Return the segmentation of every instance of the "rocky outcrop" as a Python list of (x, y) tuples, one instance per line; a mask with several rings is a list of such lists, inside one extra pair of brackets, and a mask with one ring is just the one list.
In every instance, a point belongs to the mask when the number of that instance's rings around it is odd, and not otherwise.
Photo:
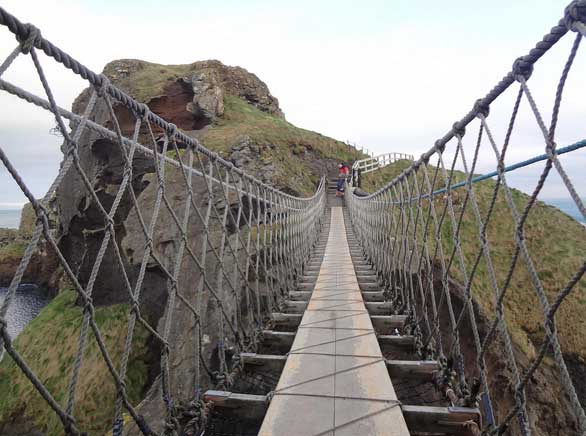
[(203, 117), (211, 121), (224, 114), (223, 91), (213, 76), (204, 71), (199, 73), (194, 74), (191, 79), (191, 85), (194, 93), (193, 102), (187, 105), (187, 109), (197, 117)]
[[(11, 283), (29, 242), (36, 223), (36, 216), (32, 206), (29, 202), (23, 207), (19, 229), (0, 229), (0, 286), (5, 287)], [(26, 268), (21, 283), (31, 283), (39, 286), (46, 291), (48, 295), (54, 295), (57, 290), (59, 281), (61, 277), (61, 270), (58, 265), (58, 261), (45, 241), (41, 239)]]
[[(138, 60), (115, 60), (106, 65), (104, 72), (114, 84), (119, 86), (136, 98), (149, 104), (152, 110), (156, 111), (156, 107), (152, 107), (153, 99), (156, 106), (158, 99), (168, 99), (180, 96), (183, 101), (181, 103), (175, 98), (173, 106), (187, 111), (197, 116), (212, 119), (223, 114), (223, 101), (226, 94), (236, 96), (262, 111), (284, 119), (284, 115), (279, 105), (278, 99), (271, 94), (266, 84), (255, 75), (240, 67), (227, 66), (216, 60), (201, 61), (186, 65), (168, 66), (150, 63)], [(185, 130), (194, 130), (188, 126), (180, 126)], [(173, 86), (177, 82), (181, 86)]]
[(30, 237), (35, 229), (36, 223), (36, 215), (33, 207), (31, 203), (26, 203), (23, 207), (21, 213), (21, 217), (19, 225), (19, 233), (24, 237)]
[(279, 106), (278, 99), (271, 94), (266, 84), (260, 80), (257, 76), (240, 67), (227, 66), (216, 60), (197, 62), (193, 64), (196, 70), (201, 70), (213, 78), (211, 81), (215, 81), (227, 94), (238, 96), (250, 104), (265, 112), (275, 115), (281, 118), (285, 118), (284, 114)]

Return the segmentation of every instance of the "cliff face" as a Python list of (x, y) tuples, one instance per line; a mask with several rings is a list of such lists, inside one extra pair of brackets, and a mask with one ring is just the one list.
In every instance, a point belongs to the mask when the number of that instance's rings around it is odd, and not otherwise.
[[(12, 281), (36, 224), (36, 216), (30, 203), (23, 207), (19, 229), (8, 229), (0, 228), (0, 286), (8, 287)], [(38, 247), (33, 255), (23, 276), (22, 283), (34, 283), (41, 287), (51, 296), (55, 295), (61, 275), (58, 266), (58, 262), (48, 246), (41, 240)]]
[[(165, 66), (134, 60), (122, 60), (109, 63), (103, 71), (112, 82), (140, 101), (148, 104), (151, 110), (256, 177), (295, 195), (311, 195), (321, 175), (334, 171), (339, 160), (350, 161), (360, 156), (343, 143), (296, 127), (287, 122), (277, 100), (262, 81), (242, 68), (226, 66), (217, 61), (204, 61), (187, 65)], [(173, 318), (169, 339), (172, 396), (179, 405), (190, 398), (197, 382), (193, 363), (196, 359), (195, 320), (187, 305), (178, 298), (168, 313), (164, 313), (169, 293), (167, 271), (172, 270), (182, 235), (173, 218), (171, 211), (181, 218), (188, 195), (182, 173), (171, 166), (165, 165), (165, 194), (168, 202), (162, 206), (153, 229), (152, 245), (154, 256), (150, 256), (140, 291), (140, 314), (162, 335), (164, 320), (171, 314)], [(127, 190), (122, 197), (114, 219), (115, 240), (120, 250), (120, 258), (112, 243), (108, 245), (93, 286), (92, 301), (104, 313), (116, 312), (112, 322), (103, 327), (118, 341), (112, 352), (119, 353), (125, 333), (126, 319), (118, 314), (130, 300), (126, 276), (134, 293), (147, 243), (143, 222), (148, 228), (159, 188), (152, 157), (136, 153), (132, 162), (132, 177), (129, 184), (136, 199), (136, 205)], [(78, 172), (72, 168), (57, 191), (54, 208), (59, 247), (81, 284), (87, 287), (105, 232), (105, 222), (99, 207)], [(124, 177), (124, 160), (118, 144), (88, 129), (78, 140), (79, 161), (98, 200), (106, 211), (110, 211)], [(126, 382), (130, 390), (141, 393), (140, 411), (155, 431), (161, 431), (166, 411), (160, 392), (160, 343), (141, 333), (133, 341), (133, 349), (144, 350), (138, 363), (132, 359), (129, 364), (144, 371)], [(201, 272), (196, 264), (186, 256), (179, 265), (178, 290), (191, 305), (201, 304), (203, 368), (217, 369), (217, 346), (227, 338), (221, 337), (217, 302), (207, 291), (195, 293), (194, 288), (201, 278)], [(203, 178), (194, 176), (192, 187), (195, 207), (204, 212), (211, 201), (215, 211), (206, 226), (193, 210), (187, 222), (188, 248), (199, 256), (206, 237), (210, 246), (218, 247), (223, 232), (221, 216), (226, 208), (237, 208), (238, 203), (248, 199), (230, 195), (225, 203), (220, 187), (215, 185), (210, 193)], [(15, 399), (6, 410), (0, 410), (0, 430), (6, 417), (25, 416), (38, 429), (47, 434), (59, 433), (60, 424), (51, 412), (38, 412), (14, 391)], [(225, 311), (244, 325), (250, 325), (249, 313), (239, 314), (240, 308), (227, 283), (219, 284), (220, 263), (210, 252), (204, 265), (206, 280), (225, 304)], [(116, 391), (100, 355), (85, 357), (85, 364), (93, 366), (95, 380), (109, 381), (100, 390), (100, 404), (114, 404)], [(122, 133), (131, 138), (135, 123), (134, 115), (117, 104), (114, 108)], [(113, 128), (106, 103), (100, 98), (89, 117), (96, 123)], [(161, 147), (163, 132), (154, 126), (155, 146), (144, 124), (139, 131), (139, 141), (149, 147)], [(55, 350), (43, 349), (32, 355), (48, 354), (54, 368), (68, 368), (69, 355), (56, 355)], [(245, 265), (245, 251), (241, 246), (224, 266), (231, 275), (237, 263)], [(86, 89), (74, 102), (73, 111), (80, 114), (85, 110), (91, 91)], [(42, 343), (39, 330), (24, 333), (19, 340), (25, 343)], [(228, 243), (238, 247), (234, 223), (228, 223)], [(80, 427), (96, 426), (89, 412), (85, 418), (80, 411)], [(202, 390), (213, 385), (207, 373), (201, 378)], [(96, 399), (89, 399), (78, 410), (89, 411)], [(53, 375), (52, 380), (68, 380), (66, 371), (60, 375)], [(105, 419), (102, 427), (93, 430), (105, 432), (109, 427)], [(18, 374), (16, 368), (3, 368), (10, 374)], [(60, 317), (51, 320), (57, 331)], [(265, 285), (260, 277), (260, 290), (263, 294)], [(97, 390), (94, 386), (85, 388), (88, 393)], [(40, 374), (43, 367), (34, 367)]]

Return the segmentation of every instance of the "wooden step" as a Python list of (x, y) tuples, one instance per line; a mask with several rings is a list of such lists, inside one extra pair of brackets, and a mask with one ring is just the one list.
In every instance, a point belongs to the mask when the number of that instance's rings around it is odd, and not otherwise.
[(314, 272), (313, 268), (311, 271), (308, 271), (304, 272), (304, 276), (311, 277), (315, 276), (316, 278), (319, 274), (320, 269), (316, 269)]
[(375, 273), (374, 275), (372, 270), (367, 270), (369, 271), (364, 271), (356, 272), (356, 276), (358, 280), (358, 281), (371, 282), (376, 282), (378, 281), (378, 277)]
[(309, 301), (310, 297), (311, 297), (312, 293), (311, 291), (293, 291), (289, 293), (289, 296), (290, 300), (297, 301)]
[(401, 407), (408, 427), (411, 434), (447, 434), (457, 436), (473, 436), (481, 433), (479, 430), (476, 432), (473, 430), (481, 428), (481, 416), (479, 410), (475, 408), (451, 407), (415, 406), (407, 405), (402, 405)]
[(267, 407), (267, 400), (265, 395), (259, 395), (243, 394), (224, 391), (209, 390), (204, 393), (203, 397), (204, 401), (213, 403), (215, 409), (221, 409), (223, 414), (232, 417), (239, 418), (262, 419), (266, 413)]
[(301, 282), (296, 286), (296, 290), (301, 291), (311, 291), (313, 290), (315, 286), (315, 282), (307, 283), (309, 282)]
[(365, 260), (361, 260), (353, 259), (353, 263), (355, 270), (359, 271), (368, 270), (372, 270), (372, 266), (369, 262)]
[(365, 305), (369, 313), (376, 316), (383, 315), (389, 315), (392, 309), (392, 304), (389, 302), (365, 302)]
[(406, 315), (374, 315), (370, 317), (373, 325), (374, 329), (380, 332), (387, 332), (392, 329), (398, 329), (403, 327), (406, 321), (407, 317)]
[(294, 328), (298, 327), (301, 321), (303, 314), (280, 313), (274, 312), (276, 313), (272, 313), (272, 318), (274, 322), (277, 326), (290, 328)]
[(383, 302), (384, 300), (384, 295), (382, 291), (362, 291), (362, 296), (365, 302)]
[(284, 347), (290, 348), (293, 343), (296, 333), (297, 332), (286, 332), (267, 330), (263, 330), (263, 344), (273, 347), (273, 346)]
[[(448, 434), (456, 436), (473, 436), (480, 433), (474, 430), (481, 428), (481, 416), (479, 410), (475, 408), (401, 405), (402, 412), (411, 434), (428, 434), (433, 435)], [(224, 391), (209, 390), (204, 393), (203, 398), (205, 402), (213, 402), (215, 409), (221, 411), (223, 416), (254, 419), (261, 419), (265, 416), (268, 404), (267, 397), (263, 395), (244, 394)]]
[(269, 355), (253, 353), (241, 353), (240, 358), (243, 364), (251, 368), (281, 372), (286, 362), (287, 356), (285, 355)]
[(307, 307), (308, 303), (307, 301), (301, 301), (287, 300), (284, 304), (286, 312), (286, 313), (291, 314), (303, 314)]
[(386, 363), (390, 376), (396, 380), (406, 378), (420, 378), (426, 380), (432, 379), (435, 373), (440, 370), (440, 364), (436, 361), (418, 361), (396, 360), (386, 360)]
[(401, 348), (413, 348), (415, 345), (415, 337), (410, 335), (382, 335), (378, 334), (377, 338), (381, 346), (387, 346)]
[(359, 280), (359, 284), (358, 282), (361, 291), (381, 291), (381, 285), (377, 283), (361, 283)]

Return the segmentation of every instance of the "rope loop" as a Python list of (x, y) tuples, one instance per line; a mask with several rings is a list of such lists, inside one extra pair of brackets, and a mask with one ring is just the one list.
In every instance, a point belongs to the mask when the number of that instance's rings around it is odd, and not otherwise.
[(42, 39), (41, 33), (39, 29), (32, 24), (28, 23), (25, 25), (27, 32), (26, 36), (24, 35), (20, 36), (20, 35), (15, 36), (21, 45), (21, 49), (22, 53), (27, 54), (38, 44), (39, 44)]
[(534, 68), (533, 63), (527, 60), (525, 55), (516, 59), (513, 64), (512, 68), (512, 72), (516, 80), (520, 81), (519, 76), (527, 80), (531, 77)]
[(452, 131), (454, 134), (454, 136), (458, 137), (461, 139), (465, 136), (466, 132), (465, 126), (459, 121), (454, 123), (452, 127)]
[(444, 143), (439, 139), (435, 141), (434, 146), (435, 151), (436, 151), (441, 154), (445, 150), (446, 144)]
[(490, 110), (489, 106), (485, 103), (483, 99), (477, 99), (473, 107), (473, 109), (477, 116), (481, 116), (485, 118), (489, 116)]
[(107, 93), (111, 85), (110, 79), (104, 74), (100, 74), (99, 77), (99, 85), (95, 87), (96, 91), (100, 97), (104, 97)]
[(586, 0), (575, 0), (567, 6), (564, 12), (564, 16), (563, 20), (565, 25), (568, 30), (577, 31), (575, 24), (577, 23), (586, 24)]
[(165, 130), (166, 132), (166, 134), (169, 139), (173, 139), (177, 132), (177, 127), (176, 125), (172, 123), (168, 123)]

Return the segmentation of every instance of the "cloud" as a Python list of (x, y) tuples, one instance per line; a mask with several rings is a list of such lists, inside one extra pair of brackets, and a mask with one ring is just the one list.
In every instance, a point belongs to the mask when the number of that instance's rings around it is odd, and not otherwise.
[[(6, 1), (4, 7), (25, 22), (32, 22), (42, 29), (43, 35), (98, 73), (108, 61), (117, 58), (138, 58), (161, 63), (187, 63), (212, 57), (232, 65), (241, 65), (265, 80), (292, 123), (344, 140), (349, 139), (377, 153), (396, 151), (421, 155), (509, 70), (514, 59), (528, 51), (564, 12), (557, 1), (519, 2), (514, 4), (501, 0), (480, 5), (462, 1), (445, 3), (364, 1), (357, 6), (355, 2), (224, 2), (105, 2), (44, 1), (32, 3), (20, 0)], [(0, 144), (27, 174), (27, 180), (34, 184), (35, 195), (41, 195), (55, 175), (60, 158), (59, 141), (47, 134), (54, 121), (29, 105), (15, 102), (13, 97), (0, 95)], [(586, 67), (586, 57), (579, 54), (567, 84), (556, 141), (562, 146), (584, 138), (586, 83), (580, 79)], [(548, 124), (557, 82), (572, 42), (568, 35), (538, 63), (529, 84)], [(526, 102), (521, 107), (506, 163), (512, 163), (544, 152), (544, 141)], [(86, 83), (53, 61), (41, 58), (58, 103), (67, 109)], [(497, 143), (501, 147), (517, 89), (515, 85), (492, 105), (489, 121)], [(22, 56), (6, 74), (6, 78), (42, 96), (43, 91), (30, 60)], [(586, 152), (578, 151), (567, 165), (578, 186), (586, 186), (586, 176), (578, 164), (583, 162)], [(478, 170), (482, 172), (494, 169), (495, 157), (488, 143), (483, 144)], [(6, 181), (5, 172), (1, 172), (0, 198), (17, 201), (22, 197)], [(536, 178), (511, 176), (511, 183), (526, 191), (532, 190)], [(545, 187), (551, 196), (567, 195), (559, 180), (553, 180)], [(465, 143), (471, 160), (477, 125), (469, 127)], [(15, 39), (4, 29), (0, 29), (0, 47), (15, 47)], [(540, 167), (529, 170), (536, 177)], [(455, 145), (449, 145), (448, 155)]]

